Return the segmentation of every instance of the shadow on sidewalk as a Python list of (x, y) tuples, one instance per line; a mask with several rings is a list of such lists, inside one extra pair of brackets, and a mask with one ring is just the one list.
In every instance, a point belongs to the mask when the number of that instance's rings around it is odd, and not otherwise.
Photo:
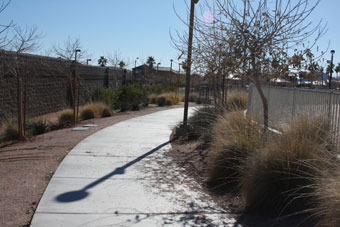
[(62, 203), (66, 203), (78, 201), (83, 199), (87, 197), (89, 194), (87, 190), (94, 187), (99, 184), (116, 175), (120, 175), (124, 174), (126, 169), (131, 166), (137, 163), (143, 159), (157, 151), (163, 147), (171, 143), (173, 141), (168, 141), (158, 146), (133, 160), (121, 167), (116, 168), (114, 171), (91, 183), (80, 190), (67, 192), (59, 195), (55, 198), (55, 200)]

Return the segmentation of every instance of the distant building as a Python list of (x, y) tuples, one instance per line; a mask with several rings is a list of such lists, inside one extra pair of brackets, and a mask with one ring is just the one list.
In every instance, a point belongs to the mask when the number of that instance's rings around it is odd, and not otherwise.
[(133, 79), (135, 82), (151, 84), (170, 84), (176, 86), (181, 82), (183, 75), (184, 74), (179, 74), (177, 70), (173, 70), (169, 67), (151, 67), (145, 64), (143, 64), (132, 69), (132, 75)]

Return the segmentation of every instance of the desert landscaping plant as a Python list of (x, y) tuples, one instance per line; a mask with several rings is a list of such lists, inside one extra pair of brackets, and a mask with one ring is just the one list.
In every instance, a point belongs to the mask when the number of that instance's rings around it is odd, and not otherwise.
[(47, 132), (49, 126), (48, 125), (47, 121), (45, 120), (39, 119), (41, 120), (31, 121), (25, 125), (27, 125), (27, 130), (28, 134), (33, 135), (38, 135), (43, 134)]
[(211, 145), (211, 153), (209, 157), (208, 176), (208, 183), (213, 186), (222, 187), (238, 184), (240, 178), (242, 169), (240, 169), (242, 163), (246, 161), (248, 157), (258, 149), (262, 147), (263, 143), (262, 139), (261, 126), (253, 122), (252, 119), (245, 119), (243, 111), (237, 111), (235, 112), (226, 112), (218, 118), (212, 127), (213, 133)]
[(312, 195), (315, 201), (315, 205), (313, 209), (311, 209), (312, 217), (317, 217), (318, 225), (324, 227), (335, 227), (340, 226), (340, 169), (340, 165), (339, 161), (335, 162), (328, 159), (328, 166), (327, 170), (324, 169), (319, 171), (320, 174), (315, 178), (315, 182)]
[(17, 140), (19, 138), (19, 134), (17, 126), (17, 121), (15, 119), (11, 119), (1, 127), (1, 137), (0, 141), (6, 141)]
[(58, 123), (60, 127), (64, 127), (72, 125), (74, 123), (74, 119), (73, 112), (71, 109), (67, 109), (60, 113), (59, 117), (58, 118)]
[(220, 108), (218, 109), (212, 106), (205, 106), (196, 109), (193, 114), (188, 120), (188, 135), (189, 139), (196, 139), (200, 138), (204, 141), (206, 142), (210, 142), (212, 135), (211, 130), (212, 132), (212, 126), (216, 120), (219, 115), (223, 113), (224, 110)]
[(103, 117), (107, 117), (112, 116), (112, 113), (110, 107), (103, 103), (98, 102), (94, 103), (90, 103), (85, 105), (81, 107), (80, 116), (81, 120), (85, 120), (95, 118)]
[(244, 110), (247, 108), (248, 102), (248, 93), (245, 91), (230, 91), (232, 92), (228, 92), (227, 97), (226, 106), (225, 108), (230, 111), (239, 110)]
[(112, 109), (113, 105), (113, 98), (114, 94), (112, 90), (108, 88), (105, 88), (98, 86), (91, 92), (90, 96), (91, 102), (96, 103), (98, 102), (103, 103), (111, 107)]
[[(315, 184), (314, 179), (318, 174), (319, 170), (328, 168), (324, 161), (327, 150), (325, 140), (330, 135), (326, 121), (320, 118), (308, 118), (298, 118), (289, 125), (282, 134), (268, 140), (266, 146), (249, 155), (247, 159), (243, 161), (239, 168), (241, 172), (240, 181), (240, 190), (247, 209), (277, 216), (284, 215), (289, 215), (309, 209), (313, 204), (313, 191), (311, 186)], [(319, 139), (322, 134), (323, 138)]]

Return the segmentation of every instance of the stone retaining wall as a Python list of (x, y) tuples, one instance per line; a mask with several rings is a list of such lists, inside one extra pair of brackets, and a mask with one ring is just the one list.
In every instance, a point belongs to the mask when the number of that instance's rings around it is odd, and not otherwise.
[(64, 60), (56, 58), (45, 57), (36, 55), (23, 54), (17, 55), (12, 52), (6, 52), (2, 51), (0, 54), (0, 125), (6, 120), (12, 118), (16, 118), (18, 110), (18, 98), (17, 94), (18, 82), (18, 78), (20, 78), (23, 93), (26, 86), (26, 96), (23, 94), (21, 98), (27, 97), (27, 105), (26, 109), (27, 117), (32, 117), (61, 110), (70, 107), (72, 98), (71, 93), (71, 89), (72, 71), (75, 70), (76, 74), (80, 79), (80, 88), (81, 99), (83, 102), (91, 90), (98, 86), (103, 86), (113, 89), (122, 85), (123, 70), (106, 67), (87, 66)]

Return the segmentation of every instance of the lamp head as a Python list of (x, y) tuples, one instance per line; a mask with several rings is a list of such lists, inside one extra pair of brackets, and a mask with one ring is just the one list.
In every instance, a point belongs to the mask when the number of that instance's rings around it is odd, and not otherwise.
[(335, 52), (335, 50), (331, 50), (331, 54), (334, 54)]

